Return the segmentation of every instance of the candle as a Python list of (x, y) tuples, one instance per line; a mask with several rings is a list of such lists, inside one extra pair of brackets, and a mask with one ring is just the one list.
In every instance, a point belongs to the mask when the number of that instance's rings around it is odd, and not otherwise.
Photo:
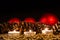
[(8, 36), (14, 36), (15, 37), (20, 35), (20, 32), (15, 30), (14, 31), (10, 31), (8, 32)]
[(44, 34), (52, 32), (52, 30), (48, 30), (48, 28), (44, 28), (46, 29), (42, 30), (43, 35)]
[(33, 36), (37, 33), (32, 31), (32, 30), (28, 30), (30, 31), (24, 32), (24, 35), (30, 37), (28, 36)]
[(32, 32), (32, 30), (29, 30), (29, 32)]
[(20, 33), (20, 32), (13, 30), (15, 31), (11, 31), (7, 33)]

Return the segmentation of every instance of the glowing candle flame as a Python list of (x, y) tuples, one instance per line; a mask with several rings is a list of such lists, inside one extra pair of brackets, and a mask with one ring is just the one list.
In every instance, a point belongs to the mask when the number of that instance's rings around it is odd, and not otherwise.
[(29, 32), (32, 32), (32, 30), (29, 30)]
[(44, 28), (46, 29), (42, 30), (42, 33), (45, 34), (48, 32), (52, 32), (52, 30), (48, 30), (48, 28)]
[(33, 36), (37, 33), (31, 30), (28, 31), (24, 32), (24, 35), (28, 37)]
[(7, 32), (10, 33), (21, 33), (15, 30), (13, 31)]

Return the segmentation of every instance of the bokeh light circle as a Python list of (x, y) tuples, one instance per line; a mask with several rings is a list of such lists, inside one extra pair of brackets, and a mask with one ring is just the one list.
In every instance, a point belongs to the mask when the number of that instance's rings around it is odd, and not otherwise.
[(46, 24), (52, 25), (58, 22), (58, 19), (55, 15), (51, 14), (46, 14), (42, 15), (42, 16), (39, 20), (39, 22)]
[(13, 24), (11, 23), (15, 23), (19, 24), (20, 23), (20, 19), (18, 18), (13, 18), (9, 20), (8, 23)]
[(34, 18), (28, 17), (29, 18), (25, 18), (24, 22), (36, 23), (35, 22), (36, 20)]

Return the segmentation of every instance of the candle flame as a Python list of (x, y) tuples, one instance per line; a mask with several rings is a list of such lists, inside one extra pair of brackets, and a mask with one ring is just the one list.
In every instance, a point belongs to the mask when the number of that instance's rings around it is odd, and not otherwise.
[(29, 30), (29, 32), (32, 32), (32, 30)]
[(16, 30), (12, 31), (15, 32), (16, 32)]
[(15, 30), (11, 31), (7, 33), (21, 33)]
[(44, 28), (46, 29), (42, 30), (42, 33), (45, 34), (48, 32), (52, 32), (52, 30), (48, 30), (48, 28)]

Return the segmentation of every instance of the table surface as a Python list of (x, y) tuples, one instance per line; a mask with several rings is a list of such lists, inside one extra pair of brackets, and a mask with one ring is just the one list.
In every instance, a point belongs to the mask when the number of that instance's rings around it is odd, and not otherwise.
[(56, 39), (60, 40), (60, 35), (48, 34), (39, 34), (41, 33), (34, 35), (35, 36), (27, 37), (25, 35), (21, 35), (14, 37), (15, 36), (11, 37), (13, 36), (8, 36), (8, 34), (0, 34), (0, 40), (2, 39), (7, 40), (58, 40)]

